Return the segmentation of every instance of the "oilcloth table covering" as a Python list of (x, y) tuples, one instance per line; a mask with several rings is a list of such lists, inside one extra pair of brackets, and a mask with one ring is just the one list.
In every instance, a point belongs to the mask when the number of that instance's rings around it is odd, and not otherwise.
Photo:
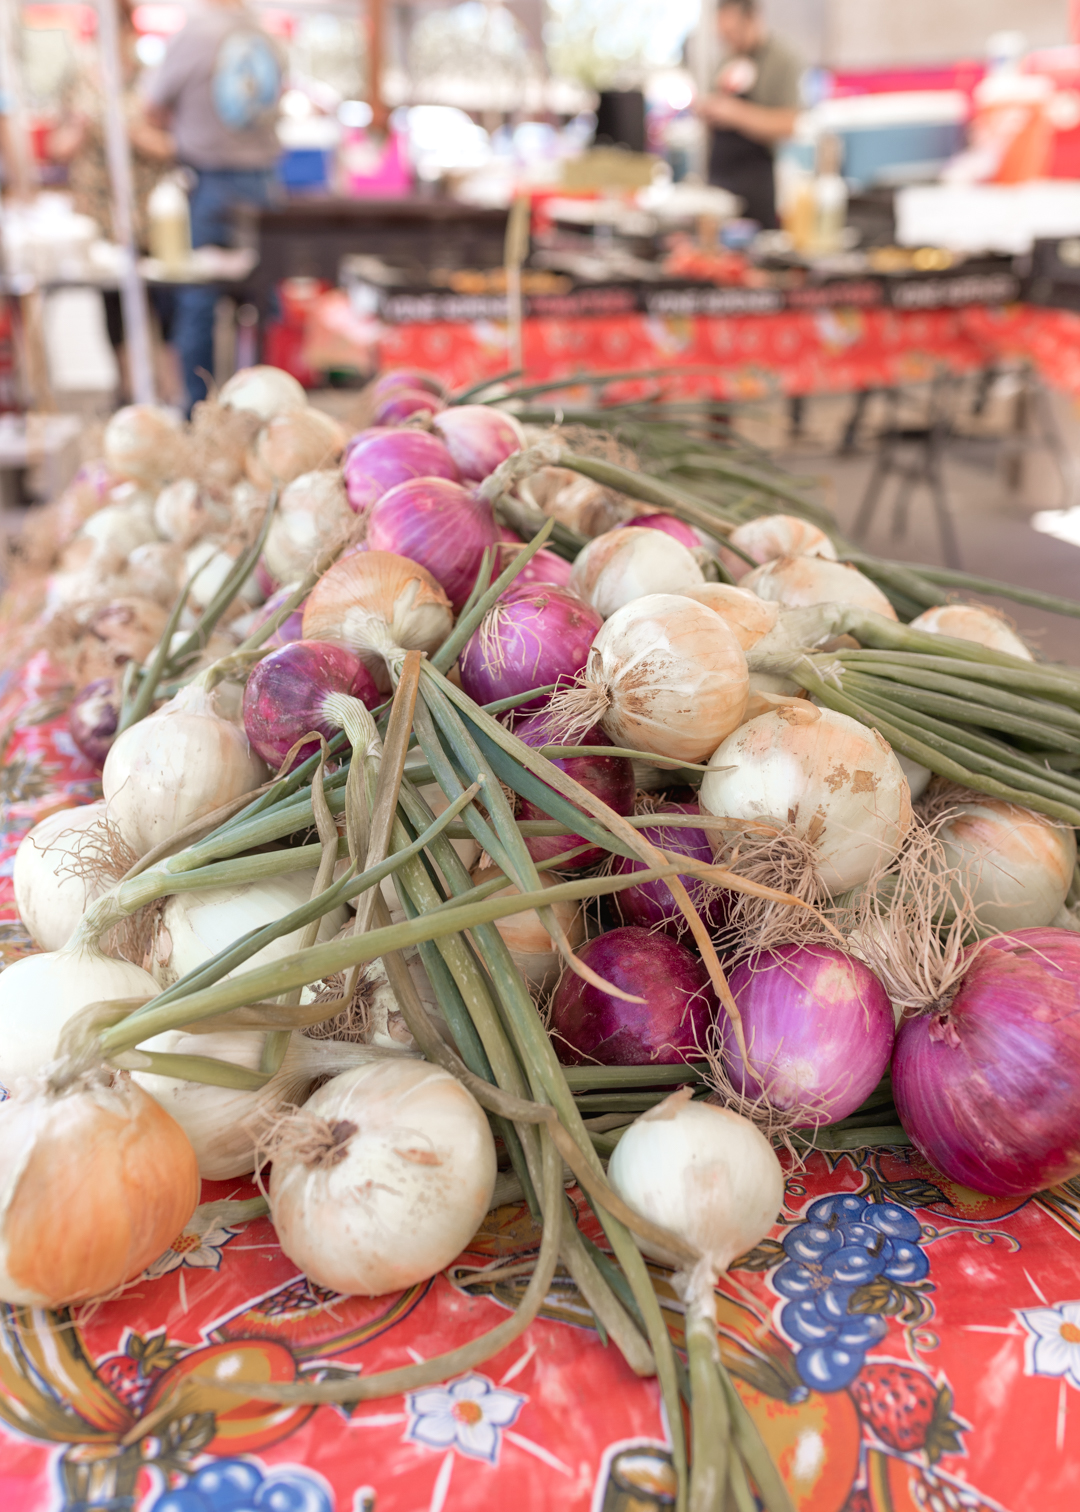
[[(492, 1212), (464, 1256), (432, 1281), (386, 1297), (340, 1297), (308, 1283), (281, 1252), (268, 1218), (233, 1227), (210, 1221), (193, 1225), (121, 1296), (96, 1307), (57, 1313), (5, 1305), (0, 1310), (0, 1507), (6, 1512), (514, 1512), (652, 1512), (673, 1506), (668, 1436), (655, 1382), (634, 1378), (613, 1346), (606, 1347), (569, 1279), (558, 1274), (539, 1319), (503, 1353), (438, 1385), (348, 1408), (267, 1405), (229, 1386), (371, 1374), (441, 1354), (501, 1322), (525, 1288), (525, 1275), (485, 1277), (531, 1255), (540, 1238), (525, 1205)], [(720, 1344), (736, 1385), (782, 1470), (798, 1512), (1073, 1512), (1080, 1503), (1080, 1182), (1022, 1203), (985, 1198), (944, 1179), (908, 1148), (811, 1155), (804, 1170), (789, 1171), (782, 1224), (726, 1277), (719, 1291)], [(0, 783), (0, 946), (6, 963), (32, 948), (18, 923), (9, 876), (18, 840), (41, 816), (97, 797), (96, 777), (70, 743), (61, 712), (68, 695), (60, 669), (43, 652), (0, 679), (0, 729), (6, 737)], [(669, 1323), (679, 1343), (683, 1316), (668, 1271), (654, 1267)], [(205, 1183), (203, 1201), (252, 1195), (251, 1182)], [(573, 1187), (568, 1194), (581, 1229), (603, 1242), (592, 1213)]]

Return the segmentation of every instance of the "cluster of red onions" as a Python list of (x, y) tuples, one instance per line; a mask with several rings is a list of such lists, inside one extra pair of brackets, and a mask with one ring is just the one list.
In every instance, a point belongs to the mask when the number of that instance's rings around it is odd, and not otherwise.
[(417, 478), (442, 478), (458, 483), (461, 475), (445, 444), (434, 434), (415, 428), (379, 428), (362, 432), (349, 443), (345, 456), (343, 471), (348, 502), (355, 512), (362, 513), (398, 484)]

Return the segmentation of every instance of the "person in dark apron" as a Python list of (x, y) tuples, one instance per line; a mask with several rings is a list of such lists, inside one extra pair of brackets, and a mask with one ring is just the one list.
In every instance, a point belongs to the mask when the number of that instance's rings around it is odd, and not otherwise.
[(709, 182), (741, 197), (745, 215), (767, 230), (778, 226), (773, 155), (778, 144), (792, 135), (799, 110), (802, 63), (793, 50), (766, 28), (756, 0), (720, 0), (717, 13), (718, 29), (727, 53), (713, 92), (697, 105), (698, 114), (710, 125)]

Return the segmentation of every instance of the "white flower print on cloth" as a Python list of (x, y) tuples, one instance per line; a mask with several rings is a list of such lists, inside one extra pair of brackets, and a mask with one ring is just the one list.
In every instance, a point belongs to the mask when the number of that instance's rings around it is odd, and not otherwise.
[(223, 1248), (235, 1235), (237, 1231), (211, 1220), (207, 1225), (194, 1218), (191, 1222), (172, 1243), (169, 1248), (150, 1265), (144, 1273), (147, 1279), (157, 1279), (181, 1267), (216, 1269), (220, 1266)]
[(1018, 1315), (1029, 1335), (1025, 1342), (1026, 1369), (1029, 1374), (1063, 1378), (1080, 1391), (1080, 1300), (1049, 1306), (1017, 1311)]
[(482, 1374), (470, 1373), (442, 1386), (426, 1388), (407, 1394), (409, 1420), (405, 1438), (433, 1449), (457, 1449), (461, 1454), (496, 1465), (498, 1458), (501, 1432), (515, 1422), (528, 1397), (496, 1386)]

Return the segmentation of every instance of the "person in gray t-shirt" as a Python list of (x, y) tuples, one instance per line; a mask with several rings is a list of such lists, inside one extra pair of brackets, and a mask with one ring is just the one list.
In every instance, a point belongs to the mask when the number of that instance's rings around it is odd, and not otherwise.
[[(207, 0), (173, 39), (159, 68), (148, 80), (145, 91), (147, 119), (169, 129), (175, 140), (178, 160), (190, 169), (196, 180), (190, 198), (192, 246), (227, 245), (230, 231), (227, 211), (237, 203), (268, 204), (271, 195), (273, 171), (279, 152), (275, 127), (283, 75), (283, 60), (277, 47), (240, 0)], [(189, 406), (206, 395), (205, 375), (212, 373), (215, 288), (192, 284), (178, 290), (174, 339), (182, 360)]]

